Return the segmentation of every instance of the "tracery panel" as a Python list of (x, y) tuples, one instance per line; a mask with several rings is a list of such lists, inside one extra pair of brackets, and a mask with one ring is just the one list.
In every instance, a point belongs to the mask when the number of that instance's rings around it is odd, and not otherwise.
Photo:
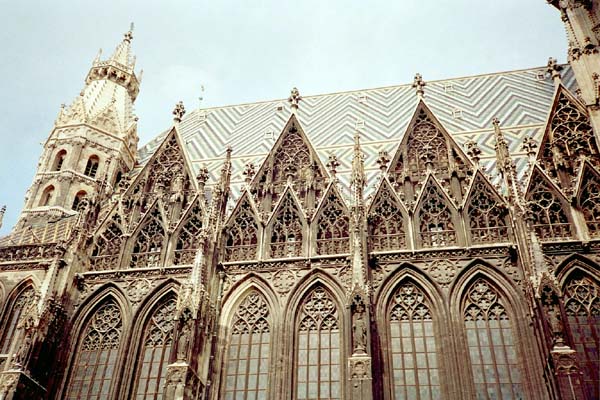
[(92, 252), (91, 263), (91, 269), (97, 271), (104, 270), (117, 269), (119, 266), (119, 258), (123, 241), (123, 233), (119, 226), (121, 220), (119, 216), (115, 214), (111, 221), (97, 239)]
[(495, 289), (485, 279), (479, 279), (470, 286), (467, 292), (464, 305), (464, 318), (474, 383), (478, 399), (524, 399), (522, 380), (517, 355), (514, 330), (502, 300)]
[(340, 199), (335, 194), (331, 193), (325, 198), (326, 203), (320, 214), (317, 223), (317, 254), (337, 254), (349, 252), (349, 219), (342, 204)]
[(565, 285), (564, 294), (564, 304), (569, 328), (573, 342), (584, 376), (584, 382), (589, 394), (600, 394), (600, 382), (598, 378), (600, 370), (600, 286), (598, 282), (580, 273), (571, 277)]
[(233, 318), (225, 371), (225, 386), (224, 391), (226, 400), (263, 400), (267, 399), (268, 378), (270, 366), (270, 352), (271, 340), (270, 313), (266, 302), (262, 295), (256, 291), (252, 291), (245, 298), (238, 307)]
[(373, 251), (398, 250), (406, 247), (406, 236), (404, 227), (403, 216), (398, 205), (394, 199), (393, 194), (387, 186), (384, 186), (377, 196), (369, 217), (370, 246)]
[(470, 234), (471, 241), (475, 244), (494, 243), (500, 243), (508, 241), (508, 229), (506, 221), (506, 209), (497, 199), (486, 183), (481, 178), (477, 178), (471, 191), (472, 195), (466, 208), (469, 222)]
[(296, 376), (297, 380), (296, 399), (300, 400), (309, 399), (341, 399), (341, 363), (340, 359), (341, 343), (340, 322), (337, 307), (329, 294), (320, 286), (311, 291), (304, 301), (301, 307), (296, 349)]
[(162, 224), (160, 211), (155, 207), (151, 212), (149, 216), (149, 220), (145, 221), (145, 224), (139, 232), (136, 238), (131, 256), (130, 268), (147, 268), (159, 266), (161, 258), (161, 253), (165, 240), (165, 233)]
[(31, 303), (34, 299), (35, 291), (32, 286), (27, 286), (20, 292), (12, 303), (13, 304), (7, 302), (5, 311), (4, 320), (2, 324), (1, 338), (0, 353), (5, 354), (9, 353), (16, 331), (19, 320), (23, 312)]
[(250, 203), (245, 200), (240, 206), (232, 223), (226, 227), (225, 261), (232, 261), (253, 260), (257, 258), (259, 231)]
[(71, 367), (71, 377), (68, 384), (66, 399), (82, 400), (105, 399), (110, 397), (111, 386), (115, 375), (117, 360), (123, 328), (121, 310), (114, 300), (110, 299), (105, 301), (89, 319), (82, 332), (78, 347), (74, 353), (74, 357)]
[(159, 400), (163, 398), (163, 390), (166, 374), (166, 368), (168, 364), (173, 342), (172, 334), (175, 322), (173, 316), (175, 312), (176, 302), (175, 296), (171, 295), (164, 300), (155, 310), (146, 325), (143, 337), (139, 359), (139, 363), (134, 384), (136, 388), (134, 391), (136, 399), (140, 400), (147, 399)]
[(299, 211), (289, 191), (282, 200), (281, 204), (278, 208), (277, 215), (271, 229), (271, 239), (270, 243), (271, 253), (271, 257), (278, 258), (300, 256), (302, 255), (303, 235), (303, 226), (299, 216)]
[(193, 263), (196, 252), (200, 245), (199, 235), (202, 229), (202, 211), (199, 205), (195, 204), (190, 215), (178, 234), (174, 256), (174, 264), (177, 265)]
[(588, 230), (589, 235), (593, 238), (600, 237), (600, 181), (595, 174), (588, 174), (584, 179), (585, 184), (580, 196), (579, 203), (580, 201), (580, 208), (583, 213)]
[(456, 233), (452, 219), (452, 214), (446, 200), (434, 184), (429, 183), (424, 190), (422, 201), (418, 214), (418, 222), (420, 242), (422, 247), (439, 247), (455, 245), (457, 240)]
[(400, 285), (391, 299), (389, 315), (389, 325), (392, 374), (392, 389), (395, 400), (407, 399), (441, 399), (439, 371), (436, 348), (436, 340), (430, 307), (422, 291), (412, 283), (407, 282)]
[(554, 241), (572, 238), (571, 228), (569, 220), (561, 202), (549, 187), (544, 178), (539, 174), (534, 174), (532, 178), (532, 188), (529, 193), (528, 197), (534, 229), (540, 239), (546, 241)]

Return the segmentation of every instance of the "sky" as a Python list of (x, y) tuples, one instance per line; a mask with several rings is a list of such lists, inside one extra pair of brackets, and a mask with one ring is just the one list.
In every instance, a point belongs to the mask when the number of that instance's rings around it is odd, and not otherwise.
[(101, 3), (84, 1), (0, 0), (0, 47), (2, 54), (0, 68), (0, 206), (7, 205), (7, 209), (0, 235), (8, 234), (18, 218), (27, 188), (31, 185), (41, 151), (62, 103), (70, 104), (83, 87), (84, 79), (99, 48), (109, 56), (134, 21), (133, 51), (137, 58), (136, 70), (144, 69), (140, 92), (135, 104), (141, 146), (170, 126), (174, 104), (182, 99), (188, 110), (201, 106), (208, 107), (287, 98), (292, 87), (298, 87), (302, 96), (410, 83), (418, 71), (426, 81), (543, 66), (550, 56), (566, 62), (566, 37), (559, 12), (543, 0), (443, 0), (359, 1), (355, 0), (251, 1), (212, 0), (172, 1), (148, 0), (144, 1), (106, 0)]

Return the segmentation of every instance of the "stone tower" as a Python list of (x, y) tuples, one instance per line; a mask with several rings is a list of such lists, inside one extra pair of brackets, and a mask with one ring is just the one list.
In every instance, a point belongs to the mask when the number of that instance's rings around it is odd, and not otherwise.
[(134, 72), (135, 60), (131, 53), (132, 30), (129, 30), (108, 60), (101, 60), (101, 49), (87, 75), (84, 88), (69, 106), (62, 105), (54, 125), (45, 143), (34, 180), (26, 196), (25, 205), (18, 223), (18, 228), (50, 222), (74, 214), (83, 198), (100, 200), (112, 192), (124, 174), (134, 166), (138, 140), (137, 123), (133, 105), (139, 91), (140, 80)]

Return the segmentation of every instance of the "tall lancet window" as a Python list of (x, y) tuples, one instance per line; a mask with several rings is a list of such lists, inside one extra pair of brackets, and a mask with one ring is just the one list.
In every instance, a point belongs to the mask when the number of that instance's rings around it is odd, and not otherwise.
[(251, 291), (238, 307), (232, 322), (226, 365), (225, 388), (225, 400), (267, 400), (268, 377), (270, 364), (270, 356), (271, 334), (269, 309), (262, 295), (255, 291)]
[(176, 304), (176, 300), (174, 296), (170, 295), (155, 309), (145, 327), (143, 338), (142, 347), (140, 352), (136, 376), (136, 382), (135, 399), (150, 399), (159, 400), (163, 398), (163, 390), (166, 374), (166, 368), (168, 364), (173, 341), (172, 335), (175, 321), (173, 317), (175, 313)]
[(392, 370), (392, 388), (395, 400), (406, 399), (437, 399), (441, 397), (438, 365), (433, 320), (430, 307), (422, 291), (410, 282), (405, 282), (398, 288), (392, 297), (390, 305), (389, 317)]
[(327, 292), (322, 287), (317, 287), (308, 295), (301, 306), (299, 326), (297, 340), (296, 368), (297, 374), (297, 400), (312, 399), (341, 399), (341, 362), (340, 358), (341, 344), (340, 324), (338, 311), (335, 303)]
[(17, 296), (15, 300), (11, 303), (7, 303), (5, 313), (3, 324), (0, 327), (2, 329), (0, 332), (0, 353), (5, 354), (9, 353), (10, 349), (16, 330), (18, 322), (24, 310), (26, 310), (33, 300), (35, 291), (32, 286), (26, 286)]
[(517, 358), (514, 332), (503, 302), (498, 293), (489, 283), (482, 279), (479, 279), (468, 289), (464, 306), (464, 315), (468, 344), (477, 399), (524, 399), (520, 369)]
[(564, 304), (567, 316), (568, 325), (584, 376), (584, 381), (589, 394), (597, 396), (600, 392), (600, 382), (599, 378), (600, 370), (600, 288), (598, 282), (585, 275), (580, 274), (571, 276), (564, 289)]
[(110, 398), (111, 385), (116, 372), (115, 367), (117, 360), (123, 328), (122, 315), (119, 307), (113, 299), (106, 300), (89, 319), (82, 332), (80, 342), (76, 351), (71, 369), (71, 377), (66, 397), (67, 399), (88, 400)]

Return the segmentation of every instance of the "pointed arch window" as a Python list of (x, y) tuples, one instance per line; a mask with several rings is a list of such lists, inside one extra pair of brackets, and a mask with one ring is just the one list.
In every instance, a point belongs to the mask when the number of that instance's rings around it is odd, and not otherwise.
[(445, 199), (436, 187), (432, 184), (428, 184), (424, 190), (422, 204), (418, 216), (419, 236), (422, 247), (438, 247), (451, 246), (456, 244), (456, 234), (450, 209)]
[(174, 295), (169, 295), (154, 311), (146, 324), (143, 337), (136, 375), (135, 385), (136, 389), (134, 391), (136, 399), (149, 399), (158, 400), (162, 399), (163, 391), (166, 375), (166, 371), (173, 343), (173, 332), (175, 321), (173, 318), (176, 306), (176, 299)]
[(56, 155), (53, 166), (52, 171), (61, 171), (63, 165), (66, 158), (67, 153), (64, 149), (59, 151)]
[(350, 237), (349, 219), (339, 198), (335, 194), (331, 193), (325, 199), (326, 203), (320, 214), (317, 223), (317, 237), (316, 241), (317, 247), (317, 254), (340, 254), (349, 252), (349, 235)]
[(77, 211), (79, 205), (81, 201), (86, 195), (87, 194), (84, 190), (77, 192), (76, 196), (74, 198), (72, 206), (72, 209)]
[(149, 219), (141, 229), (138, 234), (134, 243), (131, 257), (130, 268), (150, 268), (160, 266), (161, 254), (165, 239), (165, 233), (163, 228), (161, 215), (159, 210), (156, 207), (150, 212)]
[(7, 302), (2, 327), (0, 338), (1, 339), (0, 346), (0, 354), (8, 354), (12, 343), (17, 329), (17, 325), (22, 314), (32, 302), (34, 298), (35, 291), (32, 286), (27, 286), (21, 290), (12, 302)]
[(563, 291), (564, 295), (564, 305), (569, 329), (574, 346), (578, 356), (583, 373), (585, 386), (589, 394), (595, 394), (600, 393), (600, 384), (598, 377), (600, 370), (600, 284), (595, 280), (583, 274), (574, 274), (568, 280)]
[(528, 197), (534, 229), (540, 240), (553, 241), (572, 238), (571, 228), (567, 214), (564, 209), (562, 203), (548, 186), (545, 179), (539, 174), (535, 174), (532, 178), (532, 187), (529, 193)]
[(477, 179), (473, 186), (467, 208), (467, 214), (469, 222), (470, 234), (471, 241), (475, 244), (494, 243), (506, 242), (508, 239), (508, 229), (506, 219), (506, 208), (499, 202), (494, 194), (481, 178), (475, 178)]
[(84, 174), (92, 178), (95, 178), (99, 165), (99, 160), (98, 156), (94, 155), (90, 156), (87, 162), (86, 167), (84, 171)]
[(226, 229), (225, 261), (232, 261), (253, 260), (257, 258), (259, 231), (250, 203), (245, 200), (240, 206), (239, 210), (233, 221)]
[(398, 250), (406, 247), (406, 236), (404, 228), (403, 216), (394, 198), (392, 193), (388, 188), (384, 188), (380, 192), (376, 199), (369, 217), (370, 245), (373, 251)]
[(190, 264), (193, 263), (196, 252), (200, 245), (199, 235), (202, 229), (202, 208), (196, 203), (191, 211), (191, 213), (184, 225), (179, 232), (177, 239), (174, 257), (174, 265)]
[(301, 305), (300, 311), (296, 350), (296, 376), (297, 380), (296, 399), (300, 400), (309, 399), (341, 399), (341, 341), (340, 324), (338, 310), (335, 303), (328, 292), (320, 286), (310, 292)]
[(271, 337), (270, 316), (267, 304), (263, 296), (256, 291), (252, 291), (244, 299), (238, 307), (233, 317), (225, 370), (225, 399), (245, 400), (256, 399), (263, 400), (267, 398), (268, 378), (270, 367), (270, 355)]
[(278, 258), (300, 256), (302, 255), (303, 227), (299, 217), (299, 212), (289, 192), (282, 200), (282, 204), (279, 207), (278, 213), (271, 228), (271, 257)]
[(581, 209), (583, 213), (590, 237), (595, 238), (600, 237), (600, 181), (595, 174), (589, 174), (584, 181), (585, 183), (579, 199)]
[(423, 293), (417, 286), (409, 281), (400, 285), (391, 298), (389, 313), (389, 324), (392, 373), (392, 388), (395, 400), (406, 399), (439, 399), (441, 395), (440, 390), (440, 380), (433, 320), (430, 307)]
[(115, 269), (119, 268), (119, 262), (121, 250), (123, 242), (123, 233), (119, 226), (121, 222), (119, 215), (115, 215), (112, 220), (107, 226), (105, 230), (101, 233), (97, 239), (91, 255), (91, 269), (97, 271)]
[(77, 349), (74, 353), (74, 358), (71, 368), (71, 376), (67, 392), (66, 398), (76, 400), (97, 400), (110, 398), (111, 385), (115, 375), (117, 360), (123, 329), (121, 310), (114, 300), (109, 299), (102, 304), (89, 319), (82, 332), (81, 338)]
[(54, 196), (54, 192), (55, 190), (54, 186), (50, 185), (44, 190), (40, 199), (40, 201), (39, 205), (42, 206), (49, 206)]
[(464, 320), (475, 388), (478, 399), (523, 399), (523, 385), (517, 355), (514, 330), (502, 300), (496, 290), (485, 279), (479, 279), (471, 285), (466, 294), (464, 305)]

